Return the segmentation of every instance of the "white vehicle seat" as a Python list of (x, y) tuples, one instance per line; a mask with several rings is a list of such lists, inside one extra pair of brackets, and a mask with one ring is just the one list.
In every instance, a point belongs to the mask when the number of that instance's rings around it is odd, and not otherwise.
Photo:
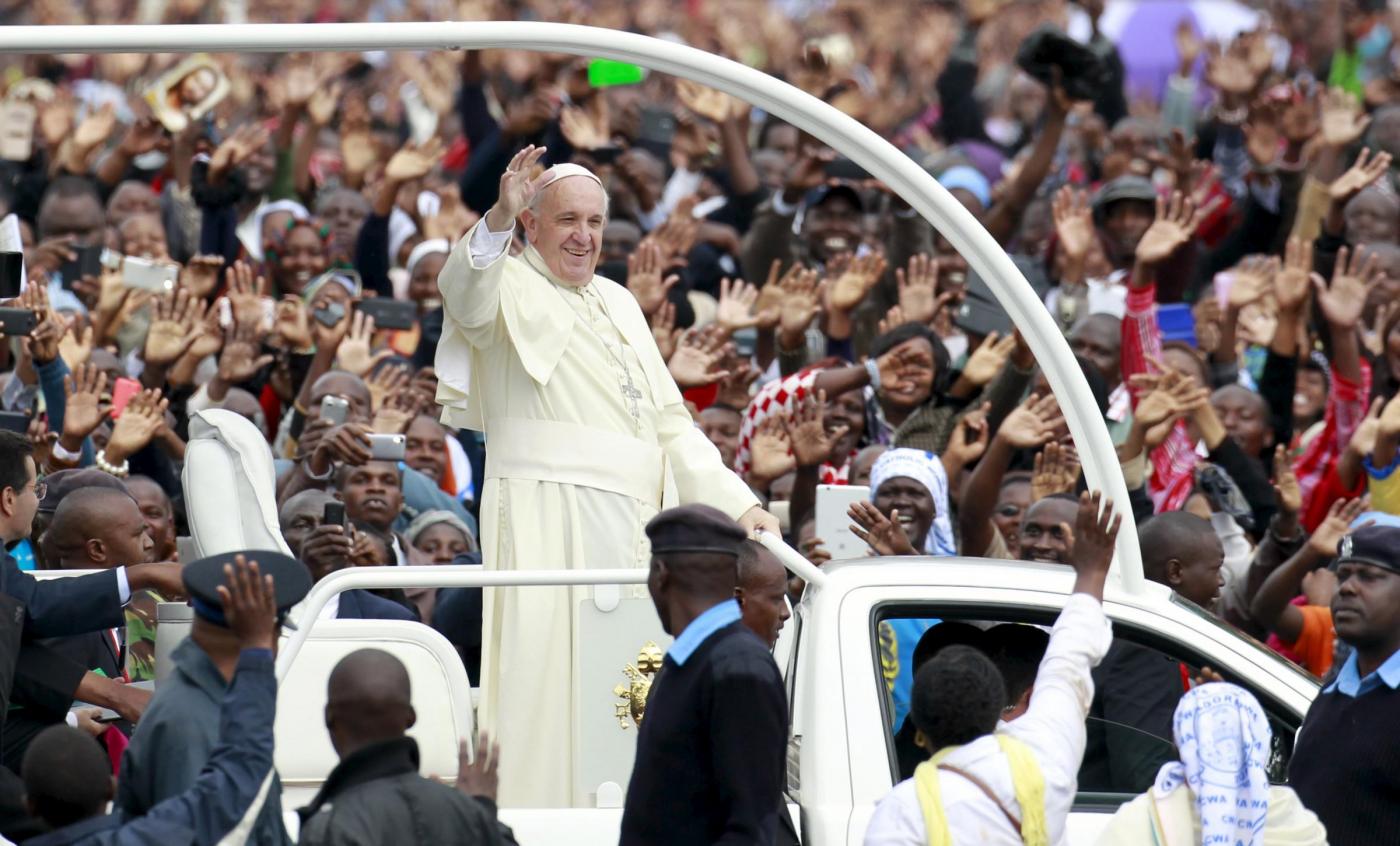
[(384, 648), (404, 663), (409, 673), (416, 725), (407, 732), (419, 743), (421, 774), (454, 779), (458, 768), (457, 753), (460, 739), (474, 739), (474, 722), (468, 677), (451, 642), (429, 626), (405, 621), (340, 619), (317, 622), (279, 688), (275, 733), (275, 764), (285, 787), (318, 789), (338, 762), (323, 720), (328, 677), (339, 660), (361, 648)]
[(291, 555), (281, 534), (277, 511), (276, 477), (271, 450), (262, 434), (253, 423), (240, 415), (224, 409), (208, 409), (191, 416), (182, 482), (190, 531), (200, 557), (245, 549), (268, 549)]

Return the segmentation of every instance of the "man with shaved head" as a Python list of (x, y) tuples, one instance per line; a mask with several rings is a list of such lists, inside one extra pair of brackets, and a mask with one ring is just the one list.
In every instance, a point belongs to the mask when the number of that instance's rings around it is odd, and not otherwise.
[[(651, 555), (642, 528), (662, 507), (684, 503), (709, 504), (751, 532), (760, 527), (779, 533), (778, 520), (761, 508), (753, 491), (723, 462), (719, 451), (694, 424), (639, 305), (627, 288), (596, 274), (609, 213), (607, 193), (597, 175), (576, 164), (560, 164), (539, 172), (545, 149), (528, 146), (513, 158), (501, 178), (497, 202), (453, 249), (438, 278), (444, 309), (443, 335), (436, 352), (437, 395), (446, 425), (484, 432), (491, 451), (480, 509), (483, 562), (487, 569), (647, 567)], [(560, 753), (574, 748), (575, 699), (581, 682), (574, 674), (577, 603), (571, 601), (572, 588), (485, 589), (484, 630), (502, 633), (483, 648), (480, 711), (482, 725), (499, 736), (506, 756), (501, 794), (506, 805), (551, 807), (591, 805), (595, 784), (575, 783), (575, 769)], [(518, 220), (528, 244), (519, 257), (508, 254)], [(536, 672), (506, 671), (528, 665)]]
[(411, 833), (413, 842), (467, 846), (514, 843), (513, 835), (495, 821), (495, 753), (484, 734), (480, 740), (474, 761), (468, 762), (467, 741), (463, 741), (455, 789), (419, 775), (419, 753), (416, 741), (405, 733), (416, 723), (409, 675), (404, 665), (388, 651), (363, 648), (343, 658), (332, 671), (328, 682), (325, 724), (340, 761), (310, 805), (298, 811), (302, 821), (298, 842), (304, 846), (332, 846), (336, 844), (401, 842)]
[(734, 592), (740, 607), (744, 624), (771, 648), (775, 645), (782, 627), (792, 614), (787, 601), (787, 570), (774, 554), (756, 540), (748, 539), (741, 545), (738, 561), (738, 583)]

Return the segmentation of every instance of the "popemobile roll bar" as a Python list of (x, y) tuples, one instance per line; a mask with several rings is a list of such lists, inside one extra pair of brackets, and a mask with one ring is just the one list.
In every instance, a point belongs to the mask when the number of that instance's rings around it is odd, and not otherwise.
[[(1127, 490), (1108, 430), (1068, 344), (1018, 268), (978, 221), (923, 168), (873, 131), (828, 104), (765, 73), (703, 50), (638, 34), (577, 25), (536, 22), (441, 22), (413, 23), (275, 24), (90, 26), (16, 26), (0, 28), (0, 52), (11, 54), (368, 51), (487, 49), (519, 49), (598, 57), (633, 63), (722, 90), (800, 128), (864, 168), (931, 222), (988, 284), (1029, 345), (1057, 397), (1075, 443), (1089, 487), (1105, 491), (1124, 518), (1117, 542), (1116, 571), (1124, 588), (1137, 593), (1143, 584), (1141, 558)], [(307, 610), (319, 609), (332, 595), (351, 588), (380, 587), (387, 576), (395, 586), (532, 585), (532, 573), (483, 571), (474, 567), (400, 567), (378, 572), (346, 570), (331, 574), (312, 589)], [(549, 584), (636, 584), (645, 581), (644, 570), (539, 571)], [(797, 574), (815, 583), (821, 580), (819, 572), (779, 539), (766, 534), (762, 540)], [(283, 652), (279, 678), (310, 630), (304, 625)]]

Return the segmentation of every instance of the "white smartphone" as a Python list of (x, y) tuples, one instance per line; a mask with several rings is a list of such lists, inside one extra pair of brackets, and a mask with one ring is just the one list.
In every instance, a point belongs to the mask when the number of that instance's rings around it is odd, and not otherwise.
[[(220, 324), (221, 328), (230, 328), (233, 323), (231, 304), (227, 297), (221, 297), (217, 302)], [(263, 308), (263, 328), (269, 329), (275, 324), (276, 301), (269, 297), (263, 297), (261, 301)]]
[(868, 557), (870, 547), (849, 530), (853, 522), (847, 514), (852, 503), (870, 500), (870, 487), (859, 486), (818, 485), (816, 491), (815, 516), (815, 531), (833, 560), (841, 560)]
[(174, 290), (179, 272), (179, 266), (171, 263), (131, 256), (125, 256), (121, 263), (122, 283), (125, 287), (150, 291), (163, 294)]

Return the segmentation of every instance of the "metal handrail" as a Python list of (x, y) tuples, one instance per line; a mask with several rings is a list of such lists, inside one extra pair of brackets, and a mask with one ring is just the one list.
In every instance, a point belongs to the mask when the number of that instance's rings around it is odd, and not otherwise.
[(1089, 487), (1105, 491), (1125, 519), (1118, 536), (1116, 571), (1126, 589), (1137, 592), (1143, 583), (1141, 556), (1125, 483), (1108, 430), (1087, 383), (1063, 335), (1016, 265), (971, 213), (918, 164), (867, 127), (804, 91), (750, 67), (695, 48), (638, 34), (574, 25), (537, 22), (445, 22), (426, 23), (85, 26), (20, 26), (0, 28), (0, 53), (126, 52), (266, 52), (515, 48), (608, 58), (635, 63), (720, 89), (795, 125), (854, 161), (928, 219), (988, 284), (1029, 345), (1057, 397), (1074, 440)]

